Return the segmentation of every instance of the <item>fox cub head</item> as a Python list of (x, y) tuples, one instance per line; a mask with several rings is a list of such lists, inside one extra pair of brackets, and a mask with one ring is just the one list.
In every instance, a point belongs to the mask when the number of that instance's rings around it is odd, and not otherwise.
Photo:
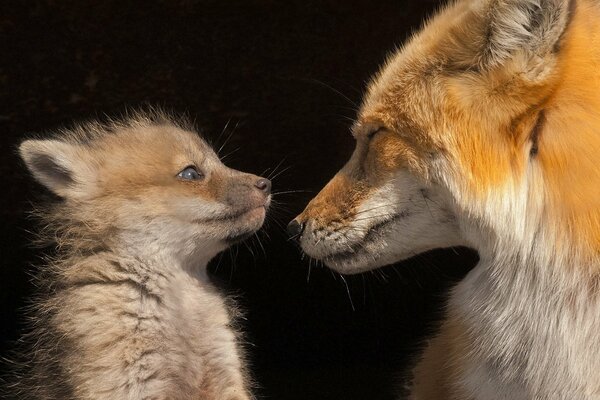
[(207, 261), (230, 244), (251, 235), (262, 226), (270, 200), (271, 184), (269, 180), (231, 169), (223, 165), (209, 145), (194, 132), (179, 125), (165, 115), (140, 115), (129, 120), (108, 125), (89, 124), (61, 133), (52, 139), (24, 141), (19, 147), (20, 154), (35, 178), (63, 200), (51, 211), (48, 225), (55, 225), (59, 242), (76, 247), (83, 247), (108, 245), (153, 252), (168, 252), (175, 257)]
[[(600, 28), (600, 5), (593, 1), (541, 0), (466, 0), (453, 3), (434, 18), (400, 50), (390, 57), (369, 86), (352, 131), (357, 146), (350, 160), (289, 226), (290, 233), (297, 236), (305, 252), (343, 273), (354, 273), (389, 264), (430, 249), (467, 244), (483, 253), (501, 251), (504, 244), (524, 256), (548, 257), (548, 252), (597, 255), (600, 248), (600, 171), (597, 160), (600, 149)], [(543, 248), (546, 254), (533, 254)]]

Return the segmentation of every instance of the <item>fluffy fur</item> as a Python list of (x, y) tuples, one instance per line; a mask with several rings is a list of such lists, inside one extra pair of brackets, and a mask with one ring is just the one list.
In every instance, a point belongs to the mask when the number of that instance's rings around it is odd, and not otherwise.
[(428, 344), (415, 369), (411, 400), (533, 400), (600, 399), (600, 169), (596, 160), (600, 152), (600, 3), (592, 0), (462, 0), (449, 5), (389, 59), (370, 84), (353, 131), (357, 144), (353, 157), (295, 220), (305, 228), (299, 242), (305, 251), (342, 273), (355, 273), (398, 261), (424, 250), (462, 244), (478, 249), (481, 262), (451, 293), (442, 329)]
[[(26, 399), (166, 399), (249, 400), (251, 396), (233, 322), (236, 311), (212, 285), (206, 273), (206, 263), (224, 248), (261, 228), (270, 199), (270, 181), (226, 168), (205, 142), (191, 129), (162, 113), (155, 112), (136, 115), (124, 121), (107, 124), (92, 123), (61, 131), (51, 139), (26, 140), (18, 150), (34, 177), (60, 197), (60, 201), (41, 212), (44, 223), (41, 237), (56, 243), (58, 256), (42, 268), (36, 281), (41, 292), (32, 312), (33, 330), (25, 342), (32, 345), (26, 361), (27, 366), (15, 387), (16, 394)], [(198, 174), (184, 175), (179, 173), (192, 167)]]

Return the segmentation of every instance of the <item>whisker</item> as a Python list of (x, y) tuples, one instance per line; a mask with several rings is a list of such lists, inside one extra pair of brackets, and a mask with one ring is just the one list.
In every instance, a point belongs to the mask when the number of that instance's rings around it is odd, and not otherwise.
[[(266, 222), (266, 224), (268, 224), (272, 222), (277, 225), (280, 229), (285, 230), (286, 228), (284, 224), (277, 219), (275, 218), (269, 218)], [(270, 237), (269, 238), (270, 240)]]
[(390, 204), (386, 204), (373, 207), (365, 210), (361, 210), (355, 213), (354, 215), (358, 215), (374, 210), (387, 207), (392, 207), (396, 205), (395, 203), (388, 203)]
[(250, 253), (254, 261), (256, 261), (256, 258), (254, 253), (251, 248), (249, 244), (244, 241), (243, 243), (246, 248)]
[(274, 180), (278, 178), (278, 177), (289, 170), (292, 166), (289, 166), (285, 168), (278, 172), (272, 176), (267, 179)]
[(241, 149), (241, 147), (239, 147), (231, 151), (225, 155), (221, 157), (220, 158), (220, 159), (222, 162), (228, 157), (232, 155)]
[(313, 78), (309, 78), (308, 80), (321, 85), (331, 90), (335, 93), (339, 95), (344, 99), (351, 105), (357, 109), (358, 109), (359, 105), (347, 96), (337, 89), (317, 79)]
[[(235, 126), (225, 140), (221, 145), (217, 151), (217, 155), (220, 155), (220, 153), (222, 150), (226, 145), (231, 138), (235, 132), (239, 124), (239, 121), (238, 121)], [(229, 121), (226, 126), (226, 128), (229, 124)]]
[[(222, 136), (226, 131), (229, 126), (230, 122), (231, 122), (232, 118), (229, 118), (226, 123), (222, 130), (216, 139), (217, 144), (220, 140), (221, 140)], [(218, 155), (218, 152), (217, 153)]]
[(267, 231), (266, 230), (262, 230), (257, 233), (259, 233), (264, 235), (265, 237), (266, 235), (267, 240), (271, 240), (271, 238)]
[[(355, 119), (351, 117), (345, 116), (347, 115), (335, 114), (325, 114), (325, 116), (330, 117), (342, 118), (344, 120), (354, 123), (355, 121)], [(340, 122), (342, 121), (337, 121)], [(347, 126), (346, 124), (345, 126)]]
[(296, 239), (302, 235), (300, 234), (295, 234), (297, 235), (293, 235), (288, 238), (287, 241), (292, 241)]
[[(272, 177), (285, 161), (286, 160), (286, 156), (279, 161), (279, 162), (272, 170), (267, 178), (268, 179), (272, 179)], [(270, 168), (266, 169), (269, 170)]]
[(351, 295), (347, 282), (343, 275), (339, 275), (344, 284), (345, 285), (347, 294), (353, 311), (356, 311)]
[[(222, 261), (224, 252), (223, 254), (222, 252), (220, 255), (219, 253), (219, 259), (218, 257), (217, 263), (214, 270), (215, 275), (218, 271)], [(230, 249), (227, 250), (230, 251)]]
[(264, 247), (259, 237), (255, 231), (254, 236), (255, 236), (257, 241), (263, 252), (264, 256), (266, 256), (266, 252)]

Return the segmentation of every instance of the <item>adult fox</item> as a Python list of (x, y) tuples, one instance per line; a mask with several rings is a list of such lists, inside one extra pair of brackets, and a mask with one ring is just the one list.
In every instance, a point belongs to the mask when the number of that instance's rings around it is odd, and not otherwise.
[(466, 245), (478, 250), (481, 260), (475, 269), (452, 290), (441, 330), (428, 344), (415, 369), (411, 399), (492, 400), (600, 399), (600, 67), (600, 0), (464, 0), (447, 6), (386, 63), (370, 84), (352, 131), (357, 144), (351, 159), (288, 227), (299, 239), (304, 252), (340, 272), (350, 274), (373, 269), (433, 248)]

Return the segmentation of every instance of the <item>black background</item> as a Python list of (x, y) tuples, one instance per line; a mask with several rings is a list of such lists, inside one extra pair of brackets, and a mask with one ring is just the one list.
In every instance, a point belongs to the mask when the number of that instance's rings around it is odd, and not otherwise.
[(246, 311), (245, 328), (252, 373), (261, 387), (256, 393), (263, 399), (391, 399), (425, 334), (435, 326), (448, 285), (465, 274), (477, 257), (468, 250), (438, 251), (364, 275), (343, 278), (321, 267), (310, 267), (293, 243), (287, 242), (283, 227), (328, 180), (350, 155), (354, 144), (348, 130), (367, 81), (391, 50), (402, 43), (438, 5), (437, 1), (260, 0), (85, 1), (49, 1), (3, 2), (0, 6), (0, 180), (0, 261), (0, 352), (5, 354), (24, 327), (22, 308), (33, 290), (28, 275), (43, 253), (28, 244), (35, 225), (26, 215), (43, 189), (33, 182), (16, 156), (15, 147), (27, 135), (52, 131), (73, 121), (120, 115), (127, 108), (151, 104), (191, 116), (205, 135), (219, 144), (230, 134), (224, 153), (234, 151), (225, 161), (233, 167), (258, 174), (279, 165), (274, 183), (275, 192), (295, 191), (275, 196), (283, 209), (275, 210), (262, 238), (263, 251), (256, 241), (248, 243), (255, 256), (243, 245), (215, 261), (210, 270), (239, 300)]

